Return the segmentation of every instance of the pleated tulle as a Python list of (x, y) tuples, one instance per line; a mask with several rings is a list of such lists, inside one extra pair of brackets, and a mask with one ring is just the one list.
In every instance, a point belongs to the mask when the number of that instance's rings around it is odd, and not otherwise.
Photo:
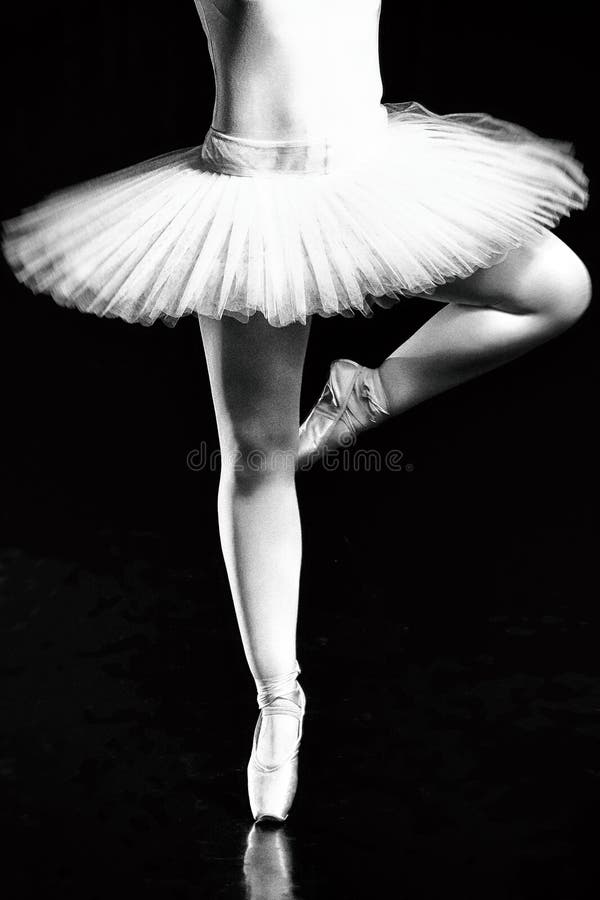
[(311, 315), (372, 315), (373, 299), (432, 292), (438, 285), (497, 263), (512, 249), (537, 239), (572, 210), (585, 208), (588, 181), (569, 144), (543, 139), (520, 127), (479, 114), (439, 116), (414, 103), (387, 104), (388, 124), (384, 139), (372, 141), (369, 132), (354, 135), (366, 151), (354, 168), (325, 174), (269, 173), (246, 177), (209, 171), (203, 164), (199, 146), (177, 150), (53, 194), (4, 224), (3, 251), (17, 278), (36, 293), (46, 293), (62, 305), (147, 326), (159, 319), (172, 326), (185, 314), (232, 315), (243, 322), (259, 311), (276, 327), (307, 319)]

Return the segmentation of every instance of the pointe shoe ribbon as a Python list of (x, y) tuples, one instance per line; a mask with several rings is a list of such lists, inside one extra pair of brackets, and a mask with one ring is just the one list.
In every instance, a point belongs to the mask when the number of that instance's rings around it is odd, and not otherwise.
[(359, 432), (375, 425), (390, 414), (385, 405), (383, 390), (377, 370), (368, 368), (348, 359), (337, 359), (331, 363), (329, 377), (318, 400), (299, 429), (298, 465), (302, 466), (321, 457), (326, 451), (343, 445), (347, 447), (355, 443)]
[[(268, 705), (261, 708), (255, 728), (251, 755), (247, 769), (249, 802), (255, 822), (284, 822), (288, 815), (296, 792), (298, 780), (298, 758), (303, 729), (303, 721), (306, 704), (306, 696), (298, 683), (296, 695), (299, 703), (284, 697), (277, 697)], [(298, 722), (298, 735), (292, 750), (284, 759), (273, 765), (267, 765), (261, 762), (258, 753), (258, 744), (262, 722), (266, 716), (288, 715), (295, 717)]]

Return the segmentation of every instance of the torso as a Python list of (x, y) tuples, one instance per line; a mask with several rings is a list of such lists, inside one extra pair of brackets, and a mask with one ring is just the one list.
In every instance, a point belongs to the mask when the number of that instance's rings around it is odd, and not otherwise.
[(214, 129), (242, 137), (275, 140), (284, 140), (323, 135), (335, 130), (339, 124), (367, 120), (380, 112), (382, 85), (379, 67), (378, 30), (381, 0), (195, 0), (208, 42), (214, 71), (216, 92), (212, 123)]

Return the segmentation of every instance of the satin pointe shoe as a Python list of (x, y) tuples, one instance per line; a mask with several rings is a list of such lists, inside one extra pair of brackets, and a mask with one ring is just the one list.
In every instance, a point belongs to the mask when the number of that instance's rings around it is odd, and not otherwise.
[[(261, 708), (254, 732), (251, 756), (247, 768), (249, 801), (255, 823), (274, 825), (284, 822), (287, 818), (296, 793), (298, 778), (298, 758), (303, 729), (303, 721), (306, 704), (306, 697), (299, 683), (296, 690), (297, 703), (287, 697), (276, 697), (267, 705)], [(274, 765), (266, 765), (261, 761), (257, 751), (261, 726), (266, 716), (290, 715), (298, 720), (298, 735), (292, 751), (283, 759)]]
[(312, 463), (324, 456), (327, 451), (350, 446), (354, 444), (360, 432), (375, 425), (390, 416), (384, 391), (377, 369), (368, 368), (348, 359), (337, 359), (331, 363), (329, 377), (317, 402), (299, 428), (299, 446), (297, 468), (309, 468)]

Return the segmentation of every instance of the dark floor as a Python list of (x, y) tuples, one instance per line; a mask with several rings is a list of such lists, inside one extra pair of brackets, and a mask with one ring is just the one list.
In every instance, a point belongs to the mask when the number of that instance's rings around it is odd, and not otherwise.
[[(599, 876), (597, 813), (600, 803), (600, 683), (594, 430), (588, 324), (513, 366), (421, 407), (364, 438), (363, 448), (401, 451), (401, 470), (302, 472), (297, 479), (305, 539), (298, 650), (308, 702), (298, 797), (283, 831), (255, 831), (247, 805), (245, 771), (257, 709), (228, 593), (216, 528), (217, 471), (194, 471), (185, 461), (202, 439), (217, 447), (197, 329), (188, 321), (171, 333), (96, 322), (31, 298), (12, 310), (13, 389), (4, 408), (10, 434), (2, 479), (3, 601), (0, 611), (1, 735), (0, 770), (3, 876), (10, 897), (103, 898), (117, 894), (157, 898), (438, 898), (440, 893), (497, 899), (592, 897), (587, 879)], [(305, 409), (322, 379), (328, 358), (358, 355), (359, 335), (369, 333), (371, 357), (384, 331), (416, 315), (410, 305), (405, 313), (386, 312), (375, 322), (318, 323), (306, 373)]]

